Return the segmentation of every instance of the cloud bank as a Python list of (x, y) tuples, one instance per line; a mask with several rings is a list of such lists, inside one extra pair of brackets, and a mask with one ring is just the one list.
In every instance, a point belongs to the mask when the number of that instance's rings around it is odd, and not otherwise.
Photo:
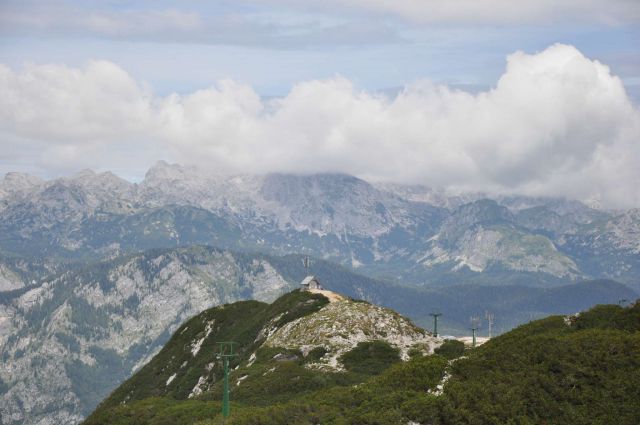
[(150, 88), (135, 81), (127, 72), (111, 62), (95, 61), (80, 69), (56, 65), (30, 65), (19, 71), (0, 66), (0, 164), (27, 164), (46, 173), (71, 172), (81, 168), (114, 169), (126, 175), (139, 174), (158, 158), (197, 165), (221, 173), (311, 172), (344, 172), (371, 179), (498, 193), (562, 196), (580, 199), (598, 199), (608, 207), (640, 207), (640, 111), (630, 102), (621, 82), (605, 65), (585, 57), (573, 46), (555, 45), (537, 54), (514, 53), (508, 57), (505, 71), (491, 91), (472, 94), (423, 81), (412, 83), (394, 97), (359, 90), (349, 81), (341, 77), (320, 81), (307, 81), (296, 84), (284, 98), (264, 100), (249, 86), (231, 80), (219, 81), (214, 86), (185, 95), (155, 96)]

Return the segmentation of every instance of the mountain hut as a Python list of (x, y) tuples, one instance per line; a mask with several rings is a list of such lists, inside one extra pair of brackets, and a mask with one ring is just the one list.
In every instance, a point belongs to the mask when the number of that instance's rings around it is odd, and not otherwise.
[(314, 289), (323, 289), (318, 279), (314, 276), (310, 275), (305, 278), (301, 283), (301, 290), (304, 291), (308, 291)]

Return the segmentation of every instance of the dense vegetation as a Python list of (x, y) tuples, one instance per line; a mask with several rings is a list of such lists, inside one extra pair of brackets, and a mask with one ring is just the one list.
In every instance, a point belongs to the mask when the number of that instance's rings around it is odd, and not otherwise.
[[(601, 305), (568, 320), (560, 316), (553, 316), (524, 325), (458, 357), (460, 344), (449, 343), (432, 356), (415, 356), (406, 362), (394, 362), (378, 375), (376, 368), (338, 373), (325, 373), (304, 368), (304, 360), (292, 352), (289, 361), (279, 362), (267, 352), (252, 366), (266, 371), (276, 367), (260, 382), (232, 387), (232, 424), (405, 424), (410, 421), (428, 424), (640, 424), (640, 302), (626, 308), (614, 305)], [(122, 404), (108, 403), (86, 423), (135, 424), (219, 424), (219, 384), (195, 400), (181, 401), (183, 397), (173, 394)], [(365, 364), (373, 358), (393, 358), (391, 352), (381, 344), (360, 345), (346, 357), (347, 361), (360, 360)], [(446, 374), (448, 378), (442, 392), (437, 388)]]
[(465, 351), (465, 346), (463, 342), (456, 340), (446, 340), (442, 345), (434, 350), (435, 354), (440, 355), (448, 359), (454, 359), (459, 357), (463, 355)]
[(375, 375), (382, 372), (394, 363), (400, 361), (399, 350), (385, 341), (376, 340), (369, 342), (361, 342), (355, 348), (341, 356), (340, 360), (346, 370), (353, 372)]

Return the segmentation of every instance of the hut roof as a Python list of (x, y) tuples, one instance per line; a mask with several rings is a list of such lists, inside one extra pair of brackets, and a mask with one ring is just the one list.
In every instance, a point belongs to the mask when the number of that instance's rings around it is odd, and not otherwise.
[(305, 285), (306, 286), (310, 284), (311, 282), (315, 280), (318, 284), (319, 283), (315, 276), (311, 275), (309, 276), (307, 276), (301, 283), (301, 285)]

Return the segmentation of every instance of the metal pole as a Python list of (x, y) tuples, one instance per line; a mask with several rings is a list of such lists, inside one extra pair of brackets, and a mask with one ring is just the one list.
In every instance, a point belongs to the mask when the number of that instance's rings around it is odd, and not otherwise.
[(438, 316), (436, 315), (434, 315), (434, 334), (436, 337), (438, 336), (437, 325)]
[(230, 414), (229, 377), (229, 358), (237, 356), (233, 351), (234, 342), (218, 342), (219, 350), (218, 358), (222, 360), (223, 366), (223, 399), (222, 408), (223, 424)]
[(432, 315), (434, 319), (434, 336), (437, 337), (438, 335), (437, 325), (438, 319), (439, 316), (443, 314), (439, 313), (430, 313), (431, 317)]
[(476, 347), (476, 328), (472, 328), (472, 346), (475, 347)]
[(223, 404), (222, 413), (224, 418), (228, 417), (230, 412), (229, 399), (229, 375), (228, 377), (229, 372), (228, 368), (229, 364), (229, 359), (225, 356), (223, 359), (224, 375), (223, 398)]

